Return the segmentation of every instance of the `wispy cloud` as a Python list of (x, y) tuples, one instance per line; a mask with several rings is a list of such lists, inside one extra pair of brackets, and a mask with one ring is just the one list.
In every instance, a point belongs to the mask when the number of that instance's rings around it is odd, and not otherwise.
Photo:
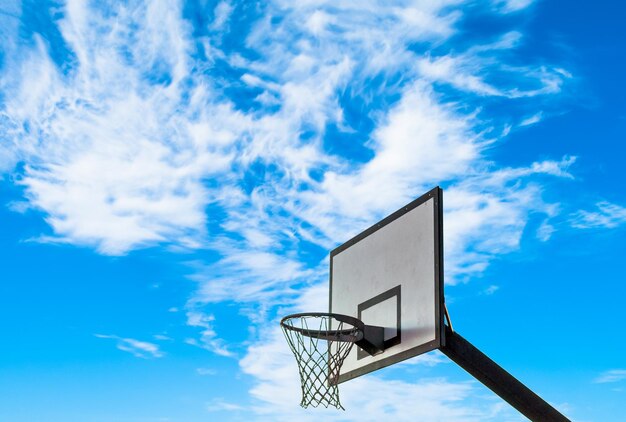
[(196, 372), (198, 375), (207, 376), (215, 375), (219, 372), (215, 369), (211, 368), (198, 368), (197, 367)]
[(161, 334), (157, 334), (153, 336), (156, 340), (165, 341), (172, 341), (172, 338), (166, 335)]
[(626, 369), (613, 369), (602, 373), (598, 377), (593, 380), (594, 383), (613, 383), (620, 382), (626, 380)]
[(491, 285), (484, 289), (482, 293), (486, 295), (492, 295), (500, 289), (500, 287), (496, 285)]
[(541, 241), (545, 242), (548, 241), (556, 230), (554, 226), (550, 224), (548, 218), (541, 223), (541, 224), (537, 230), (537, 238)]
[(138, 340), (130, 338), (125, 338), (114, 335), (94, 334), (95, 337), (106, 339), (111, 339), (116, 341), (116, 347), (120, 350), (130, 353), (136, 357), (143, 358), (159, 358), (164, 356), (164, 354), (160, 349), (158, 345), (153, 343)]
[(242, 411), (247, 409), (239, 404), (228, 402), (221, 399), (215, 399), (206, 405), (206, 409), (210, 412), (227, 411), (231, 412), (236, 411)]
[(524, 126), (529, 126), (540, 122), (543, 118), (543, 113), (539, 112), (522, 120), (519, 124), (519, 126), (523, 127)]
[(595, 203), (596, 209), (591, 211), (585, 210), (580, 210), (570, 216), (570, 223), (573, 227), (581, 229), (604, 228), (615, 228), (624, 224), (626, 224), (626, 208), (606, 201)]
[(493, 4), (495, 5), (497, 9), (505, 13), (517, 12), (522, 10), (528, 7), (533, 4), (536, 0), (493, 0)]
[(194, 327), (199, 327), (201, 330), (199, 340), (191, 338), (186, 340), (186, 343), (204, 348), (216, 354), (223, 356), (232, 356), (232, 352), (227, 347), (223, 339), (219, 338), (213, 326), (214, 325), (215, 317), (209, 314), (205, 314), (198, 311), (187, 312), (187, 325)]
[[(568, 72), (563, 69), (556, 67), (513, 66), (497, 59), (503, 51), (512, 50), (522, 44), (523, 39), (522, 34), (516, 31), (511, 31), (490, 43), (475, 45), (463, 52), (451, 52), (444, 55), (433, 55), (429, 53), (418, 59), (418, 71), (421, 78), (434, 82), (446, 84), (466, 93), (482, 96), (489, 96), (513, 98), (525, 98), (558, 93), (571, 76)], [(494, 76), (499, 76), (500, 80), (496, 83)]]
[(446, 210), (446, 229), (444, 235), (444, 241), (446, 245), (447, 282), (451, 284), (466, 281), (471, 277), (482, 273), (496, 256), (513, 251), (518, 249), (524, 229), (530, 215), (537, 214), (551, 217), (556, 211), (555, 205), (542, 201), (540, 185), (532, 182), (533, 177), (539, 175), (548, 175), (567, 178), (571, 177), (568, 169), (575, 160), (566, 156), (560, 161), (547, 161), (534, 163), (527, 167), (501, 169), (471, 176), (447, 189), (444, 198)]

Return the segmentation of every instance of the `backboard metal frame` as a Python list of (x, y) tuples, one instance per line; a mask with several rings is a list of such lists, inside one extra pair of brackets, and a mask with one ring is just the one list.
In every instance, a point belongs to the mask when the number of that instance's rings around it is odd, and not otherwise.
[[(413, 357), (445, 346), (444, 297), (443, 235), (443, 215), (442, 192), (440, 187), (435, 188), (421, 196), (330, 252), (330, 267), (329, 312), (333, 312), (332, 296), (333, 286), (333, 258), (340, 253), (376, 232), (429, 200), (433, 199), (434, 221), (434, 266), (435, 300), (434, 308), (435, 332), (435, 339), (428, 342), (404, 351), (376, 361), (367, 366), (356, 369), (340, 375), (338, 383), (344, 382), (373, 371), (377, 370)], [(359, 312), (374, 304), (375, 300), (382, 301), (397, 294), (399, 304), (400, 294), (399, 285), (396, 292), (395, 287), (389, 291), (382, 293), (377, 297), (371, 299), (372, 303), (364, 302), (359, 305)], [(389, 340), (389, 347), (399, 343), (401, 336), (400, 329), (397, 336)]]

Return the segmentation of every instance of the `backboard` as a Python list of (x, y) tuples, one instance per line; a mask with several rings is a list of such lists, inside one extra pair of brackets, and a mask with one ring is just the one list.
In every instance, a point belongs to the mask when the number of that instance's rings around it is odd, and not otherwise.
[(331, 252), (330, 257), (330, 297), (329, 312), (353, 316), (363, 321), (367, 325), (384, 327), (385, 351), (372, 356), (357, 347), (353, 348), (343, 363), (338, 381), (340, 383), (438, 348), (444, 344), (443, 246), (442, 229), (442, 190), (437, 187), (400, 209)]

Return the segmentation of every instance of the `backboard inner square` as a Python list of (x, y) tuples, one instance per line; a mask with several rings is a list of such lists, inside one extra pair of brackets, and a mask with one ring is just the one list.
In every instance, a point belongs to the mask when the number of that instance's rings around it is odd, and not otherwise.
[[(384, 340), (388, 340), (397, 336), (397, 313), (398, 305), (397, 296), (394, 296), (360, 312), (360, 318), (366, 325), (376, 325), (384, 327)], [(373, 324), (375, 320), (377, 324)]]

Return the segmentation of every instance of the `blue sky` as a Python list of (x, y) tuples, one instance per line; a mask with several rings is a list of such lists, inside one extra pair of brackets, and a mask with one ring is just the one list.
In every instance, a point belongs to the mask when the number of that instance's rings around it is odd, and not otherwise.
[(235, 2), (227, 0), (182, 2), (0, 1), (0, 240), (2, 272), (0, 279), (0, 421), (284, 421), (332, 420), (515, 421), (523, 418), (437, 351), (341, 385), (344, 412), (299, 408), (298, 371), (276, 323), (282, 314), (327, 309), (328, 251), (437, 184), (444, 188), (446, 297), (455, 329), (574, 421), (620, 421), (626, 394), (624, 257), (626, 221), (624, 162), (626, 125), (625, 7), (617, 1), (567, 3), (528, 0), (302, 1)]

